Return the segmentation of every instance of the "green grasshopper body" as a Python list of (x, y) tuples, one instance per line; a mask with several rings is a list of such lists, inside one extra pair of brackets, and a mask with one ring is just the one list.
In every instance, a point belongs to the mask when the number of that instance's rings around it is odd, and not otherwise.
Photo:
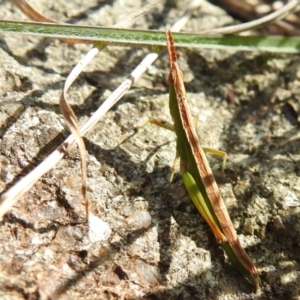
[(171, 115), (174, 122), (174, 128), (177, 138), (176, 148), (177, 152), (176, 158), (180, 158), (180, 170), (185, 185), (189, 195), (197, 208), (212, 230), (218, 243), (220, 243), (231, 261), (248, 280), (257, 288), (260, 284), (260, 280), (258, 272), (255, 266), (241, 245), (238, 238), (212, 173), (205, 155), (199, 143), (198, 138), (192, 120), (187, 103), (187, 99), (185, 89), (182, 78), (182, 74), (178, 67), (173, 38), (169, 30), (167, 33), (167, 44), (170, 63), (169, 87), (169, 106)]

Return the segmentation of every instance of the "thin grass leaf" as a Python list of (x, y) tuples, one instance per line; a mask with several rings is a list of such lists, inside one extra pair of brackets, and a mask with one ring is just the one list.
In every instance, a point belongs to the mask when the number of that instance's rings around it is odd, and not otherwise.
[[(165, 32), (161, 31), (157, 31), (130, 29), (123, 29), (108, 27), (99, 27), (72, 25), (66, 25), (45, 23), (6, 21), (1, 20), (0, 23), (0, 31), (11, 33), (19, 33), (37, 35), (45, 37), (62, 38), (68, 38), (84, 40), (89, 40), (95, 42), (103, 42), (113, 44), (128, 46), (160, 46), (165, 47)], [(230, 49), (248, 51), (262, 51), (278, 53), (299, 53), (300, 49), (300, 37), (266, 36), (209, 36), (187, 33), (174, 33), (177, 43), (177, 47), (201, 48)]]

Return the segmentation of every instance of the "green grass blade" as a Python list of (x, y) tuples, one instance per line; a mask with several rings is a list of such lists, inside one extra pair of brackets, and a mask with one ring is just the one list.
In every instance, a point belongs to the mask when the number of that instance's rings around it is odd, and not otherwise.
[[(8, 21), (0, 20), (0, 31), (10, 33), (18, 33), (44, 36), (45, 37), (79, 39), (88, 40), (96, 42), (115, 43), (120, 45), (149, 46), (166, 46), (165, 36), (165, 32), (157, 31), (129, 29), (122, 29), (102, 27), (83, 26), (73, 25), (27, 22)], [(257, 50), (261, 51), (283, 53), (300, 53), (300, 37), (268, 36), (232, 36), (234, 35), (220, 36), (214, 35), (208, 36), (186, 33), (174, 33), (177, 47), (202, 48), (230, 49), (248, 51), (253, 51)]]

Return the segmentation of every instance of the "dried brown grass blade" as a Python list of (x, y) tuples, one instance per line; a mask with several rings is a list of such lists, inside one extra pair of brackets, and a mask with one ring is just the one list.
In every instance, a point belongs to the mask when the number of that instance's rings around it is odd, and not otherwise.
[(23, 0), (12, 0), (13, 3), (27, 16), (32, 20), (42, 22), (57, 23), (57, 22), (41, 14), (32, 7), (27, 1)]
[[(56, 21), (45, 16), (40, 13), (33, 8), (27, 1), (23, 0), (12, 0), (13, 3), (28, 17), (32, 20), (35, 21), (39, 22), (58, 23), (62, 23), (57, 21)], [(85, 43), (91, 43), (93, 42), (85, 40), (67, 39), (61, 39), (61, 40), (70, 44)]]
[[(78, 121), (74, 112), (71, 107), (66, 100), (67, 96), (67, 92), (70, 87), (74, 81), (82, 71), (84, 67), (88, 64), (99, 51), (99, 47), (93, 47), (87, 54), (76, 66), (71, 72), (67, 78), (60, 99), (60, 108), (66, 122), (70, 130), (74, 136), (77, 144), (79, 148), (81, 156), (82, 184), (82, 193), (85, 206), (85, 212), (88, 219), (89, 206), (88, 208), (87, 189), (87, 158), (85, 145), (79, 129)], [(162, 1), (160, 0), (141, 8), (133, 13), (128, 17), (124, 19), (117, 23), (114, 27), (128, 27), (134, 24), (137, 18), (145, 14)], [(102, 49), (107, 45), (102, 45)]]
[[(244, 20), (251, 20), (256, 18), (263, 19), (265, 14), (269, 12), (269, 16), (273, 15), (278, 13), (278, 17), (274, 19), (267, 20), (263, 23), (259, 25), (255, 25), (255, 21), (251, 21), (246, 24), (253, 22), (254, 27), (249, 29), (257, 28), (271, 23), (274, 31), (274, 26), (277, 28), (276, 33), (280, 32), (281, 33), (292, 35), (299, 34), (299, 28), (293, 24), (299, 24), (299, 18), (293, 14), (296, 9), (293, 5), (299, 5), (299, 0), (292, 0), (288, 1), (280, 8), (274, 11), (274, 7), (270, 4), (263, 3), (262, 5), (255, 5), (247, 2), (251, 1), (229, 0), (225, 1), (215, 0), (211, 0), (210, 2), (223, 8), (228, 12), (237, 16)], [(234, 31), (227, 31), (222, 32), (220, 28), (220, 34), (224, 34), (237, 33)], [(248, 30), (242, 28), (237, 32)], [(229, 26), (227, 30), (229, 30), (231, 26)], [(262, 10), (263, 6), (265, 8)], [(206, 33), (211, 33), (207, 31)], [(288, 22), (292, 24), (287, 23)]]

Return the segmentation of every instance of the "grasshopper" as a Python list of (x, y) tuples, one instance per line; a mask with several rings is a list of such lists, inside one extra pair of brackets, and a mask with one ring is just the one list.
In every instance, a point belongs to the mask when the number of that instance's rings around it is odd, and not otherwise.
[(198, 210), (210, 227), (214, 234), (217, 241), (222, 247), (231, 261), (237, 268), (257, 289), (260, 284), (259, 274), (254, 264), (241, 245), (213, 175), (203, 150), (199, 142), (188, 106), (186, 93), (181, 72), (177, 63), (177, 58), (173, 38), (171, 32), (167, 30), (167, 47), (170, 65), (170, 73), (168, 78), (169, 84), (169, 103), (170, 113), (174, 123), (174, 127), (164, 125), (154, 120), (150, 120), (150, 122), (169, 129), (173, 129), (177, 137), (176, 148), (176, 156), (173, 167), (171, 177), (172, 179), (176, 161), (180, 159), (180, 172), (182, 176), (184, 184), (190, 197)]

